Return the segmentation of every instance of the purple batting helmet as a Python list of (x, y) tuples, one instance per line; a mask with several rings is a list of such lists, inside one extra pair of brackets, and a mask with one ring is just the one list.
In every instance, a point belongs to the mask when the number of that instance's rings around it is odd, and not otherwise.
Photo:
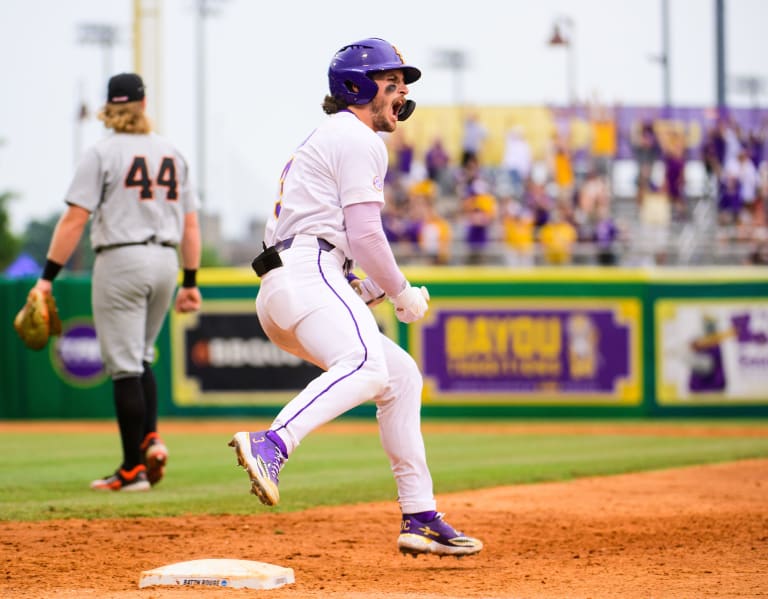
[(379, 38), (369, 38), (343, 46), (334, 56), (328, 70), (329, 87), (331, 95), (354, 105), (366, 104), (374, 98), (379, 88), (369, 77), (373, 73), (397, 69), (403, 70), (405, 83), (409, 84), (418, 80), (422, 74), (418, 68), (405, 64), (400, 52), (391, 43)]

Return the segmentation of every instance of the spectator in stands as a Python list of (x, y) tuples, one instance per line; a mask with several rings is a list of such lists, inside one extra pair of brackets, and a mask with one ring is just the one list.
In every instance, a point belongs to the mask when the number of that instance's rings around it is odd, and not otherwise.
[(763, 132), (759, 130), (754, 130), (749, 133), (747, 141), (745, 145), (751, 160), (756, 169), (759, 169), (764, 159), (764, 153), (765, 137)]
[(548, 193), (545, 184), (532, 177), (528, 183), (524, 201), (526, 208), (530, 210), (534, 218), (534, 225), (537, 230), (548, 222), (550, 212), (556, 203)]
[(615, 120), (611, 108), (597, 104), (591, 108), (591, 145), (592, 165), (599, 173), (605, 176), (610, 176), (611, 168), (617, 148), (617, 140)]
[(605, 206), (610, 208), (611, 200), (611, 193), (608, 179), (605, 174), (594, 168), (588, 172), (588, 173), (578, 193), (577, 200), (577, 208), (582, 214), (583, 218), (590, 218), (596, 215), (598, 208)]
[(674, 217), (679, 220), (683, 220), (687, 215), (687, 209), (685, 191), (685, 141), (682, 131), (671, 131), (663, 147), (663, 155), (666, 191), (670, 201)]
[(463, 209), (466, 225), (466, 234), (465, 238), (468, 248), (467, 263), (471, 265), (483, 264), (488, 260), (487, 251), (491, 238), (491, 230), (497, 214), (497, 204), (496, 199), (489, 191), (467, 197), (463, 203)]
[(503, 240), (505, 249), (504, 254), (505, 265), (522, 267), (532, 266), (534, 262), (534, 250), (535, 244), (534, 221), (533, 213), (518, 200), (513, 197), (509, 197), (504, 204), (502, 223)]
[(488, 132), (484, 125), (480, 122), (478, 115), (471, 111), (465, 118), (462, 142), (462, 153), (461, 166), (466, 166), (469, 161), (474, 158), (479, 162), (482, 146), (487, 137)]
[(725, 164), (726, 158), (726, 142), (727, 132), (729, 129), (728, 121), (723, 117), (717, 119), (712, 135), (713, 141), (713, 146), (715, 153), (715, 157), (721, 168)]
[(592, 240), (596, 247), (597, 264), (605, 266), (612, 266), (616, 264), (618, 260), (617, 250), (616, 245), (619, 240), (621, 233), (620, 229), (611, 214), (610, 206), (606, 204), (602, 204), (597, 207), (593, 238)]
[(477, 156), (469, 156), (461, 169), (457, 186), (457, 190), (460, 200), (460, 205), (458, 217), (465, 230), (464, 240), (468, 245), (468, 254), (467, 261), (471, 264), (478, 264), (485, 261), (486, 249), (490, 241), (491, 228), (497, 213), (496, 199), (491, 190), (491, 185), (486, 175), (482, 170)]
[(660, 158), (660, 149), (658, 140), (654, 130), (653, 122), (650, 120), (644, 120), (638, 127), (634, 129), (631, 136), (632, 148), (637, 167), (637, 178), (636, 183), (638, 191), (646, 188), (650, 185), (653, 168), (656, 163)]
[(519, 125), (515, 125), (506, 133), (504, 149), (501, 162), (501, 166), (509, 177), (513, 193), (516, 197), (520, 197), (524, 188), (524, 183), (530, 175), (532, 160), (532, 154), (529, 142), (525, 137), (523, 128)]
[(722, 159), (724, 156), (724, 140), (721, 133), (717, 127), (713, 127), (707, 131), (702, 147), (702, 158), (709, 182), (710, 189), (717, 190), (721, 182), (722, 176)]
[(759, 203), (758, 192), (758, 185), (759, 183), (758, 172), (752, 160), (746, 147), (739, 152), (737, 162), (732, 166), (735, 175), (739, 181), (739, 190), (741, 202), (741, 221), (751, 225), (757, 218), (758, 207)]
[(575, 180), (573, 163), (568, 141), (566, 137), (555, 132), (553, 135), (553, 140), (550, 158), (550, 168), (553, 180), (558, 192), (557, 197), (559, 201), (573, 201), (574, 187)]
[(725, 167), (738, 160), (738, 156), (742, 148), (741, 130), (737, 123), (731, 121), (728, 119), (724, 118), (719, 121), (719, 126), (724, 143), (723, 154), (721, 158), (721, 164)]
[(598, 224), (606, 217), (603, 215), (610, 215), (611, 205), (611, 198), (610, 189), (607, 177), (594, 167), (588, 172), (584, 181), (578, 192), (576, 205), (571, 219), (577, 230), (579, 241), (587, 243), (595, 243)]
[(757, 201), (755, 211), (755, 225), (758, 227), (765, 227), (767, 223), (766, 218), (766, 204), (768, 201), (768, 161), (764, 160), (763, 159), (758, 170), (758, 182)]
[(424, 160), (427, 170), (427, 177), (439, 185), (445, 179), (451, 160), (446, 151), (441, 137), (436, 137), (432, 142), (424, 156)]
[(413, 162), (414, 150), (413, 145), (409, 143), (403, 130), (399, 129), (389, 136), (388, 143), (392, 155), (390, 162), (395, 167), (388, 170), (398, 179), (407, 182), (411, 172)]
[(382, 213), (382, 226), (388, 241), (397, 247), (398, 254), (402, 256), (412, 255), (418, 252), (419, 223), (414, 221), (411, 216), (410, 204), (407, 195), (403, 198), (396, 194), (394, 187), (385, 185), (385, 203)]
[(433, 181), (428, 179), (411, 186), (411, 213), (414, 223), (418, 223), (418, 244), (421, 257), (428, 263), (434, 265), (446, 265), (450, 263), (451, 257), (452, 228), (449, 222), (439, 214), (435, 206), (437, 194), (437, 184)]
[(487, 192), (490, 187), (490, 182), (488, 178), (481, 168), (479, 160), (476, 156), (470, 156), (462, 166), (457, 175), (456, 188), (457, 193), (462, 200), (469, 196)]
[(739, 216), (742, 210), (742, 198), (739, 179), (734, 169), (728, 169), (723, 172), (718, 191), (718, 221), (721, 226), (727, 226), (736, 225), (739, 221)]
[(539, 232), (539, 239), (541, 243), (543, 256), (545, 263), (551, 265), (566, 265), (572, 262), (574, 245), (577, 240), (577, 232), (575, 227), (563, 217), (563, 213), (560, 207), (556, 207), (550, 213), (548, 222), (542, 226)]
[(659, 189), (649, 182), (639, 190), (638, 198), (639, 204), (640, 233), (636, 244), (640, 249), (641, 259), (645, 264), (662, 265), (667, 262), (671, 219), (671, 207), (669, 198), (664, 188)]
[(424, 165), (427, 172), (427, 177), (438, 185), (439, 193), (443, 195), (452, 195), (456, 193), (456, 180), (451, 169), (451, 158), (446, 149), (441, 137), (435, 137), (424, 155)]

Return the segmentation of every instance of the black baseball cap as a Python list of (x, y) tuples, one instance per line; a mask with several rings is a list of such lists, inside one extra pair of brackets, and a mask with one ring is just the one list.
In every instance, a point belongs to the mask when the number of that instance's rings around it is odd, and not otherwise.
[(107, 103), (125, 103), (143, 100), (145, 96), (145, 87), (142, 79), (139, 75), (132, 73), (121, 73), (110, 78), (108, 84)]

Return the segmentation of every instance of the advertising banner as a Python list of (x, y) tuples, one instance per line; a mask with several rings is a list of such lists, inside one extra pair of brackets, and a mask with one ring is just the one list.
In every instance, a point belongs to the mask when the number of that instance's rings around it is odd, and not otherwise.
[(704, 301), (692, 299), (658, 300), (655, 305), (655, 322), (657, 342), (656, 376), (659, 404), (693, 405), (697, 404), (732, 405), (736, 403), (768, 403), (768, 302), (764, 299), (720, 300)]
[(64, 320), (61, 335), (53, 338), (49, 344), (54, 371), (71, 386), (80, 388), (97, 386), (103, 383), (107, 378), (98, 340), (92, 318), (83, 316)]
[(470, 400), (474, 403), (515, 404), (521, 403), (583, 405), (605, 404), (638, 405), (642, 400), (642, 380), (640, 359), (641, 307), (638, 299), (588, 300), (515, 299), (493, 300), (433, 300), (425, 322), (410, 326), (411, 348), (425, 375), (425, 401), (432, 403)]
[(321, 373), (320, 369), (278, 348), (269, 341), (258, 320), (253, 300), (206, 300), (202, 313), (194, 314), (173, 314), (171, 319), (172, 367), (173, 402), (180, 406), (229, 405), (273, 405), (285, 402)]

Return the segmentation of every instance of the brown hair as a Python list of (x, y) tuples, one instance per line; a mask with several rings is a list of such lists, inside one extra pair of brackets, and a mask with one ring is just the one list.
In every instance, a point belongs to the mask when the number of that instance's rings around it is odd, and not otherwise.
[(107, 103), (99, 112), (97, 118), (103, 122), (106, 128), (112, 129), (118, 133), (144, 134), (149, 133), (152, 129), (151, 123), (145, 114), (144, 110), (143, 101), (136, 101), (132, 102), (122, 103), (117, 104), (111, 103)]
[(322, 107), (325, 113), (329, 115), (337, 113), (347, 108), (349, 104), (343, 100), (336, 97), (330, 95), (326, 95), (322, 104)]

